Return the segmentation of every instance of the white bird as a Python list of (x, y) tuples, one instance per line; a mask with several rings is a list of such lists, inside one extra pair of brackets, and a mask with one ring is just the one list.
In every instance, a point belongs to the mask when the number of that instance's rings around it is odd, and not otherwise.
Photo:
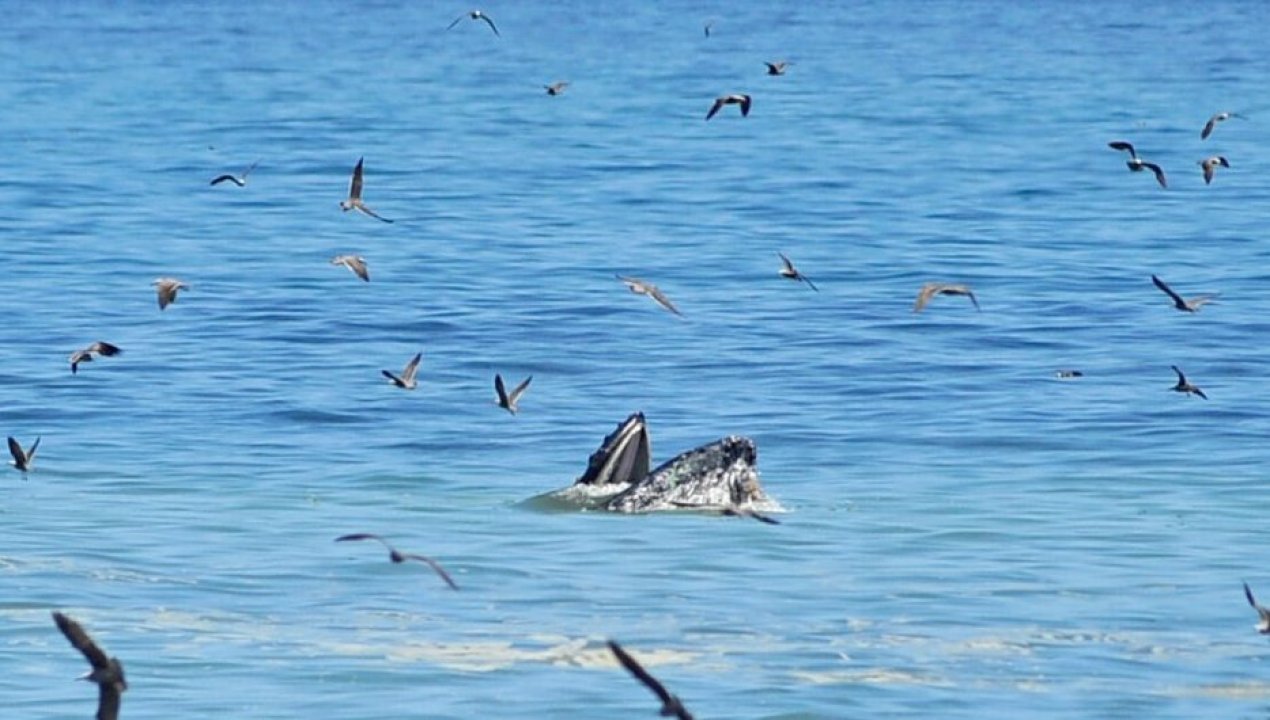
[(1217, 124), (1225, 121), (1231, 118), (1236, 118), (1247, 119), (1243, 116), (1232, 112), (1219, 112), (1210, 117), (1204, 126), (1201, 132), (1201, 139), (1206, 139), (1211, 135)]
[(736, 104), (740, 106), (741, 113), (743, 117), (747, 117), (751, 107), (752, 99), (750, 95), (746, 94), (731, 94), (716, 98), (705, 118), (707, 121), (716, 115), (723, 106), (731, 104)]
[(339, 255), (332, 258), (330, 262), (333, 265), (343, 265), (364, 281), (369, 282), (370, 279), (367, 265), (364, 257), (353, 255)]
[(447, 32), (454, 27), (465, 18), (473, 20), (482, 20), (486, 22), (497, 36), (502, 37), (491, 18), (480, 10), (473, 10), (456, 18), (447, 28)]
[(220, 183), (228, 181), (233, 183), (239, 187), (244, 187), (247, 182), (248, 175), (253, 171), (260, 161), (256, 161), (243, 172), (239, 177), (231, 174), (222, 174), (211, 180), (210, 185), (214, 186)]

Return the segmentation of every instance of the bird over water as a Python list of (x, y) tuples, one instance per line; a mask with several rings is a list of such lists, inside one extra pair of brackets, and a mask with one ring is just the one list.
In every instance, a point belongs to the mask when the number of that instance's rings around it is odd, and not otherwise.
[(612, 653), (623, 667), (656, 695), (662, 704), (659, 714), (662, 717), (673, 717), (679, 720), (694, 720), (693, 716), (689, 713), (677, 696), (672, 694), (655, 678), (649, 673), (628, 653), (616, 641), (610, 640), (607, 643)]
[(1202, 294), (1186, 300), (1157, 276), (1153, 274), (1151, 278), (1154, 285), (1169, 296), (1173, 301), (1176, 310), (1193, 313), (1198, 311), (1205, 304), (1215, 302), (1216, 294)]
[(164, 310), (168, 305), (176, 301), (177, 297), (178, 291), (191, 289), (189, 285), (178, 279), (165, 277), (154, 280), (152, 284), (156, 289), (158, 303), (160, 310)]
[(13, 464), (16, 469), (25, 473), (31, 470), (35, 455), (40, 443), (41, 439), (38, 437), (28, 450), (24, 450), (19, 442), (14, 437), (10, 436), (7, 439), (8, 448), (13, 459)]
[(388, 370), (381, 370), (381, 373), (397, 387), (406, 390), (414, 390), (417, 386), (416, 376), (421, 359), (421, 352), (415, 355), (405, 366), (399, 376)]
[(214, 186), (224, 182), (231, 182), (239, 187), (243, 187), (246, 185), (248, 176), (255, 168), (260, 161), (255, 161), (241, 175), (237, 176), (230, 174), (223, 174), (216, 177), (210, 181), (210, 185)]
[(345, 212), (355, 209), (369, 216), (386, 223), (394, 222), (379, 215), (370, 209), (362, 200), (362, 196), (364, 173), (364, 158), (360, 158), (354, 169), (351, 178), (348, 198), (340, 203), (341, 209)]
[(105, 357), (112, 357), (122, 352), (118, 346), (102, 341), (98, 341), (82, 349), (74, 351), (69, 357), (70, 366), (73, 374), (76, 374), (79, 364), (92, 361), (94, 355), (99, 355)]
[(741, 116), (747, 117), (751, 108), (752, 100), (751, 96), (747, 94), (731, 94), (716, 98), (705, 118), (707, 121), (714, 117), (724, 105), (736, 104), (740, 106)]
[(60, 612), (53, 611), (52, 615), (57, 626), (72, 646), (83, 654), (91, 666), (90, 672), (80, 678), (97, 684), (99, 691), (98, 708), (96, 716), (97, 720), (118, 720), (122, 694), (128, 687), (123, 667), (118, 659), (107, 655), (104, 651), (75, 620)]
[(1125, 163), (1131, 171), (1140, 172), (1144, 169), (1149, 169), (1154, 175), (1161, 188), (1168, 188), (1167, 181), (1164, 171), (1159, 165), (1145, 161), (1139, 158), (1133, 145), (1126, 141), (1113, 141), (1107, 144), (1111, 148), (1115, 150), (1128, 152), (1131, 158)]
[(780, 276), (805, 283), (812, 289), (818, 292), (816, 285), (806, 276), (797, 270), (790, 259), (782, 253), (778, 252), (782, 262), (782, 267), (779, 272)]
[(967, 296), (977, 310), (981, 310), (977, 300), (969, 286), (962, 284), (953, 284), (932, 282), (924, 285), (920, 289), (913, 308), (913, 312), (921, 312), (936, 295), (958, 295)]
[(636, 278), (617, 275), (616, 277), (625, 284), (632, 293), (646, 295), (652, 299), (663, 308), (680, 317), (684, 316), (677, 308), (656, 285), (651, 284)]
[(1248, 604), (1258, 612), (1258, 622), (1256, 628), (1259, 633), (1264, 634), (1270, 634), (1270, 610), (1258, 604), (1248, 584), (1244, 581), (1243, 588)]
[(368, 282), (370, 281), (367, 263), (363, 257), (355, 255), (338, 255), (331, 259), (330, 264), (338, 266), (341, 265), (347, 268), (358, 277), (364, 281)]
[(1178, 366), (1174, 365), (1172, 368), (1178, 378), (1177, 382), (1171, 389), (1176, 392), (1196, 395), (1206, 400), (1208, 399), (1205, 393), (1197, 386), (1189, 382), (1186, 377)]
[(447, 32), (454, 27), (465, 18), (473, 20), (482, 20), (489, 25), (495, 35), (501, 37), (501, 35), (490, 17), (480, 10), (472, 10), (467, 13), (456, 18), (447, 28)]
[(502, 408), (507, 410), (514, 416), (518, 410), (518, 401), (527, 389), (533, 378), (532, 374), (519, 384), (509, 393), (506, 390), (501, 374), (496, 374), (495, 379), (495, 388), (497, 396), (497, 404)]
[(341, 536), (335, 539), (336, 542), (341, 542), (371, 540), (378, 542), (389, 550), (391, 563), (399, 564), (412, 560), (426, 564), (452, 589), (457, 591), (459, 588), (445, 569), (434, 560), (424, 555), (400, 552), (382, 537), (371, 533), (355, 533)]

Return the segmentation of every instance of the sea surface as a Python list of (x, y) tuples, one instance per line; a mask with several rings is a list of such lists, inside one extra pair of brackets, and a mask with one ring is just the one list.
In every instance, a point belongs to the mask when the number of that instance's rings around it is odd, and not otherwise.
[[(49, 620), (54, 608), (76, 617), (128, 670), (124, 719), (656, 718), (657, 700), (613, 662), (604, 640), (616, 638), (700, 718), (1265, 718), (1270, 712), (1270, 640), (1257, 635), (1241, 581), (1270, 600), (1266, 513), (1270, 510), (1270, 54), (1270, 5), (1259, 2), (496, 2), (484, 7), (502, 36), (443, 2), (122, 2), (13, 3), (0, 26), (0, 239), (0, 434), (42, 443), (32, 473), (0, 472), (0, 714), (9, 719), (90, 718), (97, 692), (72, 679), (87, 667)], [(561, 511), (525, 501), (572, 482), (604, 435), (635, 410), (647, 414), (655, 462), (730, 433), (755, 438), (765, 488), (784, 508), (780, 526), (690, 512), (635, 516)], [(379, 545), (332, 542), (346, 532), (374, 532), (445, 565), (462, 589), (451, 592), (423, 564), (392, 565)], [(969, 283), (983, 310), (952, 296), (911, 311), (918, 288), (929, 280)], [(354, 163), (365, 157), (365, 203), (394, 224), (339, 210)], [(494, 405), (493, 375), (535, 378), (514, 418)], [(681, 319), (623, 288), (616, 273), (655, 282), (685, 314)], [(1126, 139), (1169, 174), (1165, 191), (1106, 144)], [(1183, 314), (1149, 280), (1155, 273), (1184, 295), (1220, 291), (1220, 302)], [(125, 349), (69, 372), (67, 355), (99, 339)], [(419, 389), (404, 393), (383, 380), (422, 351)], [(164, 275), (192, 286), (161, 312), (150, 282)], [(715, 96), (751, 93), (747, 119), (732, 105), (703, 121)], [(340, 252), (366, 257), (370, 283), (328, 262)], [(1231, 163), (1206, 187), (1196, 161), (1219, 152)], [(820, 290), (777, 276), (785, 252)], [(1210, 399), (1173, 393), (1176, 364)], [(1199, 139), (1205, 119), (1221, 109), (1243, 114)], [(258, 162), (243, 188), (208, 181)], [(763, 61), (791, 60), (786, 76), (766, 76)]]

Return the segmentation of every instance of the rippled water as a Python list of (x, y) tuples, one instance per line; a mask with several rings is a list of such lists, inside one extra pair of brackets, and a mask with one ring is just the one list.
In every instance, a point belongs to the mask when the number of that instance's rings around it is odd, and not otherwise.
[[(0, 25), (4, 243), (0, 432), (43, 443), (29, 478), (9, 470), (0, 493), (0, 696), (15, 718), (88, 717), (95, 694), (47, 614), (59, 608), (80, 619), (129, 670), (125, 718), (654, 718), (654, 698), (613, 665), (603, 640), (617, 637), (702, 718), (991, 717), (1263, 717), (1270, 708), (1269, 652), (1238, 583), (1270, 591), (1257, 551), (1265, 534), (1270, 246), (1263, 236), (1267, 183), (1266, 5), (1240, 2), (1190, 3), (507, 3), (486, 7), (502, 38), (441, 3), (279, 3), (247, 7), (122, 2), (29, 4)], [(756, 438), (766, 489), (789, 510), (778, 527), (723, 517), (549, 512), (523, 500), (571, 482), (605, 433), (635, 409), (649, 416), (655, 461), (732, 432)], [(442, 561), (464, 589), (451, 593), (422, 567), (390, 565), (380, 548), (331, 542), (349, 531), (374, 531)], [(366, 156), (366, 203), (396, 224), (338, 212), (352, 164)], [(912, 314), (915, 290), (930, 279), (971, 283), (984, 311), (955, 296)], [(493, 405), (493, 373), (536, 377), (514, 419)], [(1185, 316), (1149, 283), (1154, 272), (1188, 295), (1220, 290), (1221, 302)], [(616, 272), (655, 281), (685, 313), (681, 321), (620, 286)], [(1105, 145), (1126, 138), (1170, 173), (1166, 192)], [(378, 375), (423, 351), (419, 390), (398, 392)], [(126, 350), (68, 373), (66, 355), (98, 338)], [(701, 120), (715, 95), (751, 92), (754, 111)], [(148, 283), (164, 274), (193, 285), (162, 313)], [(822, 292), (778, 278), (778, 250), (791, 256)], [(1209, 394), (1209, 402), (1169, 392), (1175, 363)], [(367, 257), (369, 285), (327, 260), (346, 251)], [(1206, 188), (1195, 161), (1218, 151), (1232, 163)], [(206, 182), (260, 160), (245, 189)], [(1204, 119), (1221, 109), (1245, 113), (1200, 142)], [(785, 77), (764, 76), (763, 60), (793, 60)], [(541, 85), (570, 80), (566, 94), (547, 98)], [(1064, 383), (1053, 372), (1070, 366), (1086, 376)]]

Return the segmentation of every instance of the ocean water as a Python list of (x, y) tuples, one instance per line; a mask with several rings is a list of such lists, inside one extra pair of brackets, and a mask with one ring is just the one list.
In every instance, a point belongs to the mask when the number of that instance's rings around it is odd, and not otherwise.
[[(486, 6), (502, 37), (445, 3), (26, 3), (0, 24), (3, 274), (0, 433), (42, 443), (32, 474), (0, 474), (0, 700), (5, 718), (90, 717), (96, 691), (72, 680), (85, 666), (48, 619), (55, 608), (77, 617), (129, 671), (124, 718), (655, 718), (656, 700), (612, 662), (603, 641), (617, 638), (701, 718), (1263, 718), (1270, 710), (1270, 649), (1240, 591), (1243, 580), (1270, 599), (1270, 573), (1260, 561), (1270, 462), (1270, 288), (1267, 8), (1263, 3), (938, 2), (688, 3), (498, 3)], [(637, 409), (649, 417), (655, 462), (732, 432), (756, 439), (765, 488), (786, 508), (780, 526), (688, 513), (635, 516), (547, 511), (525, 500), (571, 482), (606, 432)], [(331, 541), (360, 530), (439, 559), (463, 589), (452, 593), (423, 567), (390, 565), (381, 547)], [(339, 211), (353, 164), (366, 157), (365, 201), (394, 225)], [(970, 283), (983, 309), (948, 296), (913, 314), (916, 289), (931, 280)], [(515, 418), (493, 405), (494, 373), (535, 379)], [(681, 320), (625, 290), (615, 273), (656, 282), (685, 313)], [(1220, 303), (1183, 315), (1149, 281), (1155, 272), (1185, 295), (1221, 291)], [(1166, 191), (1105, 144), (1128, 139), (1170, 175)], [(419, 390), (402, 393), (379, 376), (422, 351)], [(702, 119), (717, 94), (752, 93), (753, 112)], [(67, 354), (97, 339), (125, 349), (68, 373)], [(150, 281), (178, 276), (192, 287), (160, 313)], [(370, 284), (327, 262), (350, 251), (367, 257)], [(821, 291), (779, 278), (777, 252), (787, 253)], [(1218, 152), (1232, 164), (1205, 187), (1195, 161)], [(1171, 393), (1177, 364), (1211, 399)], [(1198, 130), (1219, 109), (1241, 112), (1203, 142)], [(245, 188), (207, 183), (259, 161)], [(786, 76), (766, 77), (763, 60), (792, 60)], [(1080, 380), (1055, 380), (1058, 368), (1082, 369)], [(541, 86), (570, 81), (559, 98)]]

